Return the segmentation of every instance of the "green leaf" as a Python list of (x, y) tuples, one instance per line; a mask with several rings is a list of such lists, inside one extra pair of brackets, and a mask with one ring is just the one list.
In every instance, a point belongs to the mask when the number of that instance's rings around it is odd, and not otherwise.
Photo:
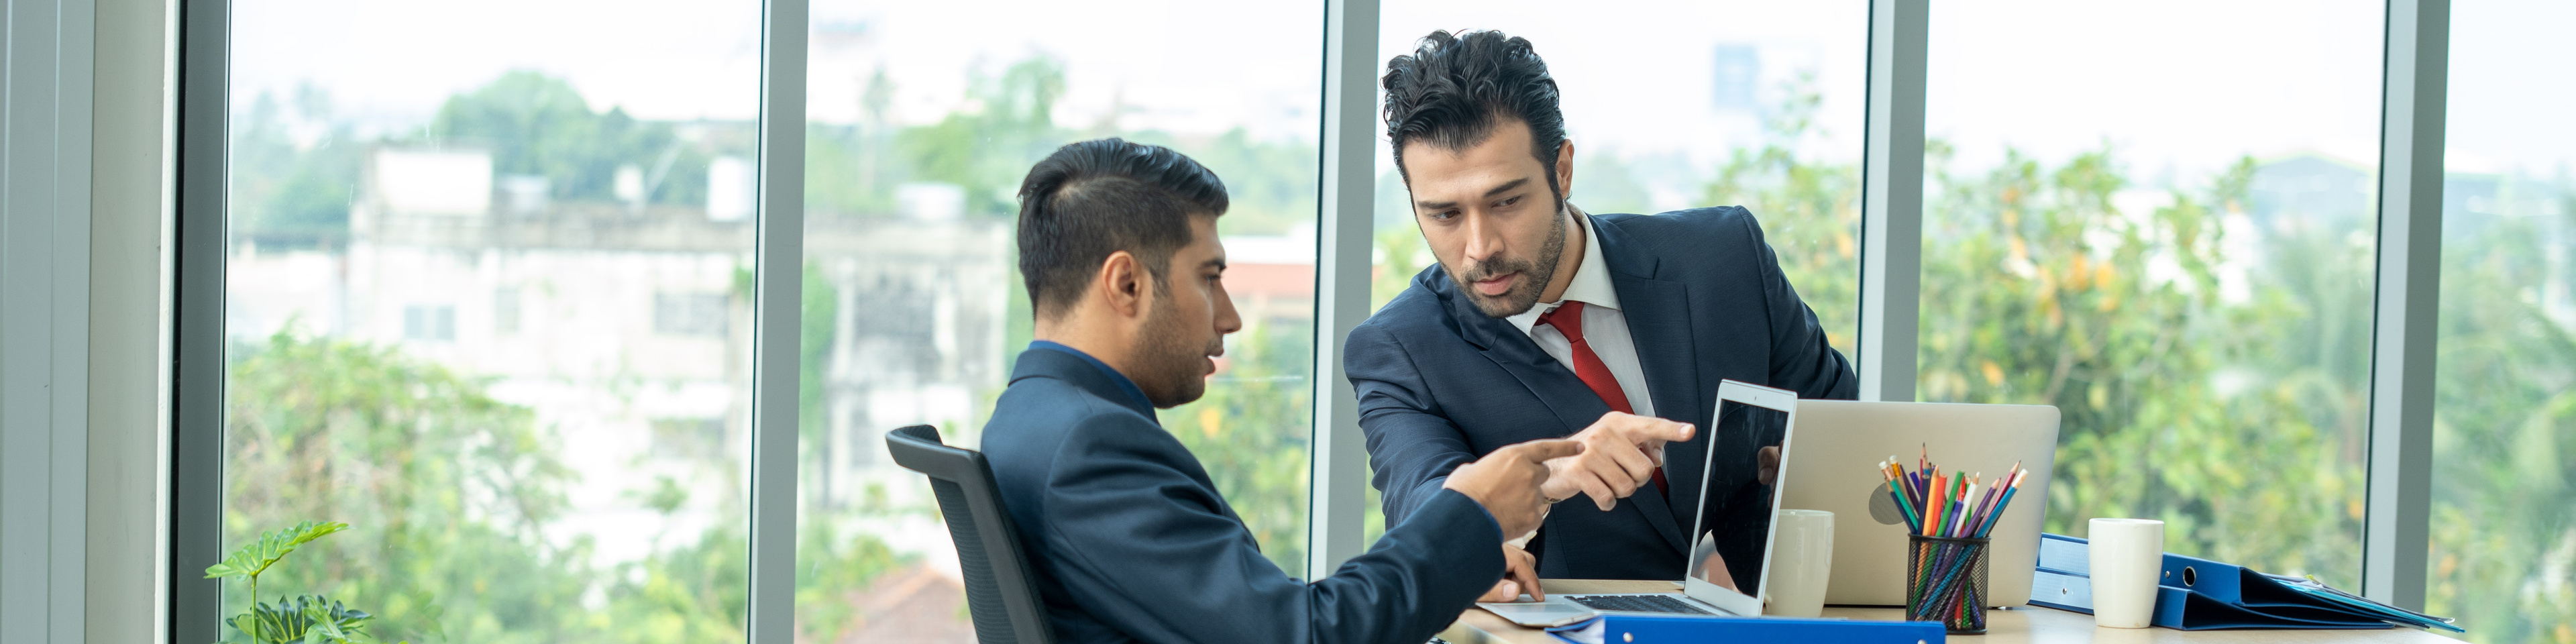
[(347, 529), (349, 524), (338, 522), (304, 521), (290, 528), (263, 533), (260, 538), (235, 551), (220, 562), (207, 568), (205, 578), (222, 578), (245, 577), (257, 575), (302, 545), (333, 533)]
[[(278, 603), (254, 603), (251, 612), (225, 620), (235, 631), (226, 643), (241, 642), (251, 644), (372, 644), (377, 641), (364, 630), (373, 616), (365, 611), (347, 608), (340, 603), (319, 595), (305, 595), (288, 598), (282, 597)], [(255, 624), (258, 632), (255, 641), (250, 637)]]
[(318, 603), (304, 605), (303, 616), (311, 625), (304, 639), (308, 644), (345, 643), (350, 639), (349, 633), (342, 628), (338, 617), (334, 616), (332, 608)]

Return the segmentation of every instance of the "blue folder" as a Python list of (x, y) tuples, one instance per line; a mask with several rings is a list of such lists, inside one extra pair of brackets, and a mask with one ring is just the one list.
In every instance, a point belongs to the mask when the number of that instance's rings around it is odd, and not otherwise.
[(1697, 617), (1612, 614), (1575, 624), (1547, 629), (1559, 639), (1570, 643), (1649, 644), (1724, 642), (1796, 642), (1800, 644), (1945, 644), (1947, 632), (1939, 622), (1882, 621), (1762, 617)]
[(2080, 574), (2046, 568), (2036, 568), (2029, 604), (2087, 614), (2093, 613), (2090, 578)]
[(2389, 622), (2362, 618), (2346, 613), (2320, 610), (2306, 606), (2264, 606), (2259, 608), (2222, 601), (2206, 594), (2172, 586), (2160, 586), (2152, 625), (2180, 630), (2255, 629), (2384, 629), (2392, 627)]
[[(2450, 620), (2406, 611), (2329, 588), (2311, 580), (2270, 575), (2231, 564), (2168, 553), (2164, 555), (2152, 625), (2183, 630), (2244, 629), (2384, 629), (2401, 624), (2460, 632)], [(2084, 613), (2093, 613), (2085, 550), (2089, 545), (2085, 540), (2048, 533), (2043, 539), (2039, 566), (2035, 571), (2032, 604)]]
[[(2234, 626), (2210, 626), (2206, 628), (2385, 628), (2393, 623), (2459, 632), (2464, 632), (2448, 619), (2405, 610), (2338, 591), (2308, 579), (2270, 575), (2239, 566), (2204, 559), (2166, 553), (2160, 580), (2166, 595), (2179, 588), (2194, 597), (2205, 597), (2213, 602), (2235, 607), (2249, 613), (2279, 619), (2280, 623), (2255, 622)], [(2209, 617), (2190, 620), (2202, 623), (2228, 623), (2238, 620), (2221, 617), (2226, 612), (2212, 609)], [(2160, 595), (2158, 610), (2160, 616), (2169, 610), (2203, 610), (2196, 607), (2168, 608)]]

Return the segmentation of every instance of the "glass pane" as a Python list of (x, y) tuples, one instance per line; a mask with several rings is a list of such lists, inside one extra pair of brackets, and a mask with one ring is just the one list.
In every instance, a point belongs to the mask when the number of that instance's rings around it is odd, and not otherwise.
[(1232, 205), (1218, 225), (1231, 261), (1226, 284), (1244, 318), (1204, 399), (1159, 413), (1162, 423), (1196, 454), (1271, 559), (1293, 576), (1304, 573), (1321, 40), (1321, 4), (1210, 5), (1172, 1), (1083, 4), (1028, 2), (897, 3), (821, 0), (813, 4), (808, 144), (808, 188), (797, 611), (799, 639), (818, 642), (973, 641), (954, 550), (924, 476), (895, 466), (884, 453), (884, 433), (909, 424), (934, 424), (949, 443), (973, 448), (1016, 357), (1031, 339), (1032, 315), (1014, 259), (1015, 191), (1031, 165), (1065, 142), (1110, 136), (1173, 147), (1212, 168), (1229, 187)]
[[(1576, 145), (1575, 187), (1564, 198), (1590, 214), (1653, 213), (1739, 204), (1755, 214), (1794, 288), (1819, 317), (1834, 348), (1851, 355), (1857, 331), (1859, 165), (1863, 154), (1868, 14), (1866, 2), (1631, 1), (1597, 4), (1569, 14), (1562, 4), (1530, 1), (1391, 0), (1383, 4), (1378, 60), (1410, 54), (1432, 30), (1494, 29), (1530, 40), (1559, 86), (1568, 136)], [(1408, 287), (1418, 274), (1436, 263), (1417, 226), (1380, 122), (1378, 126), (1377, 240), (1371, 303), (1380, 307)], [(1383, 518), (1373, 486), (1369, 506), (1370, 539), (1383, 530)], [(1639, 30), (1641, 16), (1675, 28)]]
[[(374, 615), (364, 630), (382, 641), (738, 641), (743, 637), (753, 214), (750, 193), (758, 98), (759, 3), (751, 0), (631, 3), (355, 3), (302, 0), (237, 0), (233, 5), (227, 412), (222, 527), (227, 549), (304, 520), (348, 522), (350, 529), (303, 546), (256, 578), (258, 601), (313, 594)], [(226, 582), (225, 616), (251, 610), (250, 582)]]
[(2435, 420), (2429, 611), (2458, 618), (2473, 642), (2576, 642), (2576, 571), (2576, 505), (2567, 500), (2576, 483), (2576, 330), (2576, 208), (2576, 130), (2560, 106), (2576, 103), (2576, 90), (2565, 83), (2531, 83), (2528, 74), (2576, 65), (2576, 48), (2550, 27), (2576, 21), (2576, 5), (2525, 0), (2470, 0), (2453, 5)]
[(2258, 5), (2202, 1), (2146, 5), (1980, 0), (1943, 4), (1930, 33), (1927, 168), (1919, 390), (1923, 401), (2054, 404), (2064, 417), (2046, 524), (2048, 531), (2082, 536), (2089, 517), (2136, 517), (2166, 520), (2167, 549), (2287, 574), (2310, 574), (2357, 591), (2363, 497), (2374, 189), (2383, 7), (2360, 0)]

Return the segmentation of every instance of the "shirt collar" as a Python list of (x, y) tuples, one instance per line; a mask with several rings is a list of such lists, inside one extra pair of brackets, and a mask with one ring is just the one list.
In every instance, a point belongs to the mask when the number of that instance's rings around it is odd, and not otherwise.
[(1151, 410), (1155, 407), (1150, 400), (1132, 380), (1111, 366), (1089, 354), (1069, 346), (1045, 340), (1035, 340), (1027, 347), (1031, 350), (1044, 349), (1062, 352), (1078, 357), (1098, 369), (1122, 391), (1143, 409)]
[(1568, 203), (1567, 209), (1584, 229), (1583, 255), (1567, 288), (1557, 303), (1540, 303), (1521, 314), (1512, 316), (1507, 319), (1525, 334), (1531, 332), (1541, 316), (1568, 301), (1581, 301), (1589, 306), (1620, 310), (1620, 304), (1600, 247), (1598, 234), (1589, 215)]

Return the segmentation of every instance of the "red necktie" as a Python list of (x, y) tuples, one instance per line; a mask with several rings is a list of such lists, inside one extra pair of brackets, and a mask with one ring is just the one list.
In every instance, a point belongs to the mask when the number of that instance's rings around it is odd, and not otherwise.
[[(1556, 328), (1571, 343), (1573, 368), (1578, 378), (1583, 382), (1614, 411), (1633, 414), (1634, 410), (1615, 377), (1585, 339), (1582, 326), (1582, 313), (1585, 303), (1578, 301), (1567, 301), (1562, 305), (1541, 315), (1537, 322)], [(1651, 476), (1659, 491), (1668, 490), (1668, 485), (1664, 473), (1659, 466)]]

